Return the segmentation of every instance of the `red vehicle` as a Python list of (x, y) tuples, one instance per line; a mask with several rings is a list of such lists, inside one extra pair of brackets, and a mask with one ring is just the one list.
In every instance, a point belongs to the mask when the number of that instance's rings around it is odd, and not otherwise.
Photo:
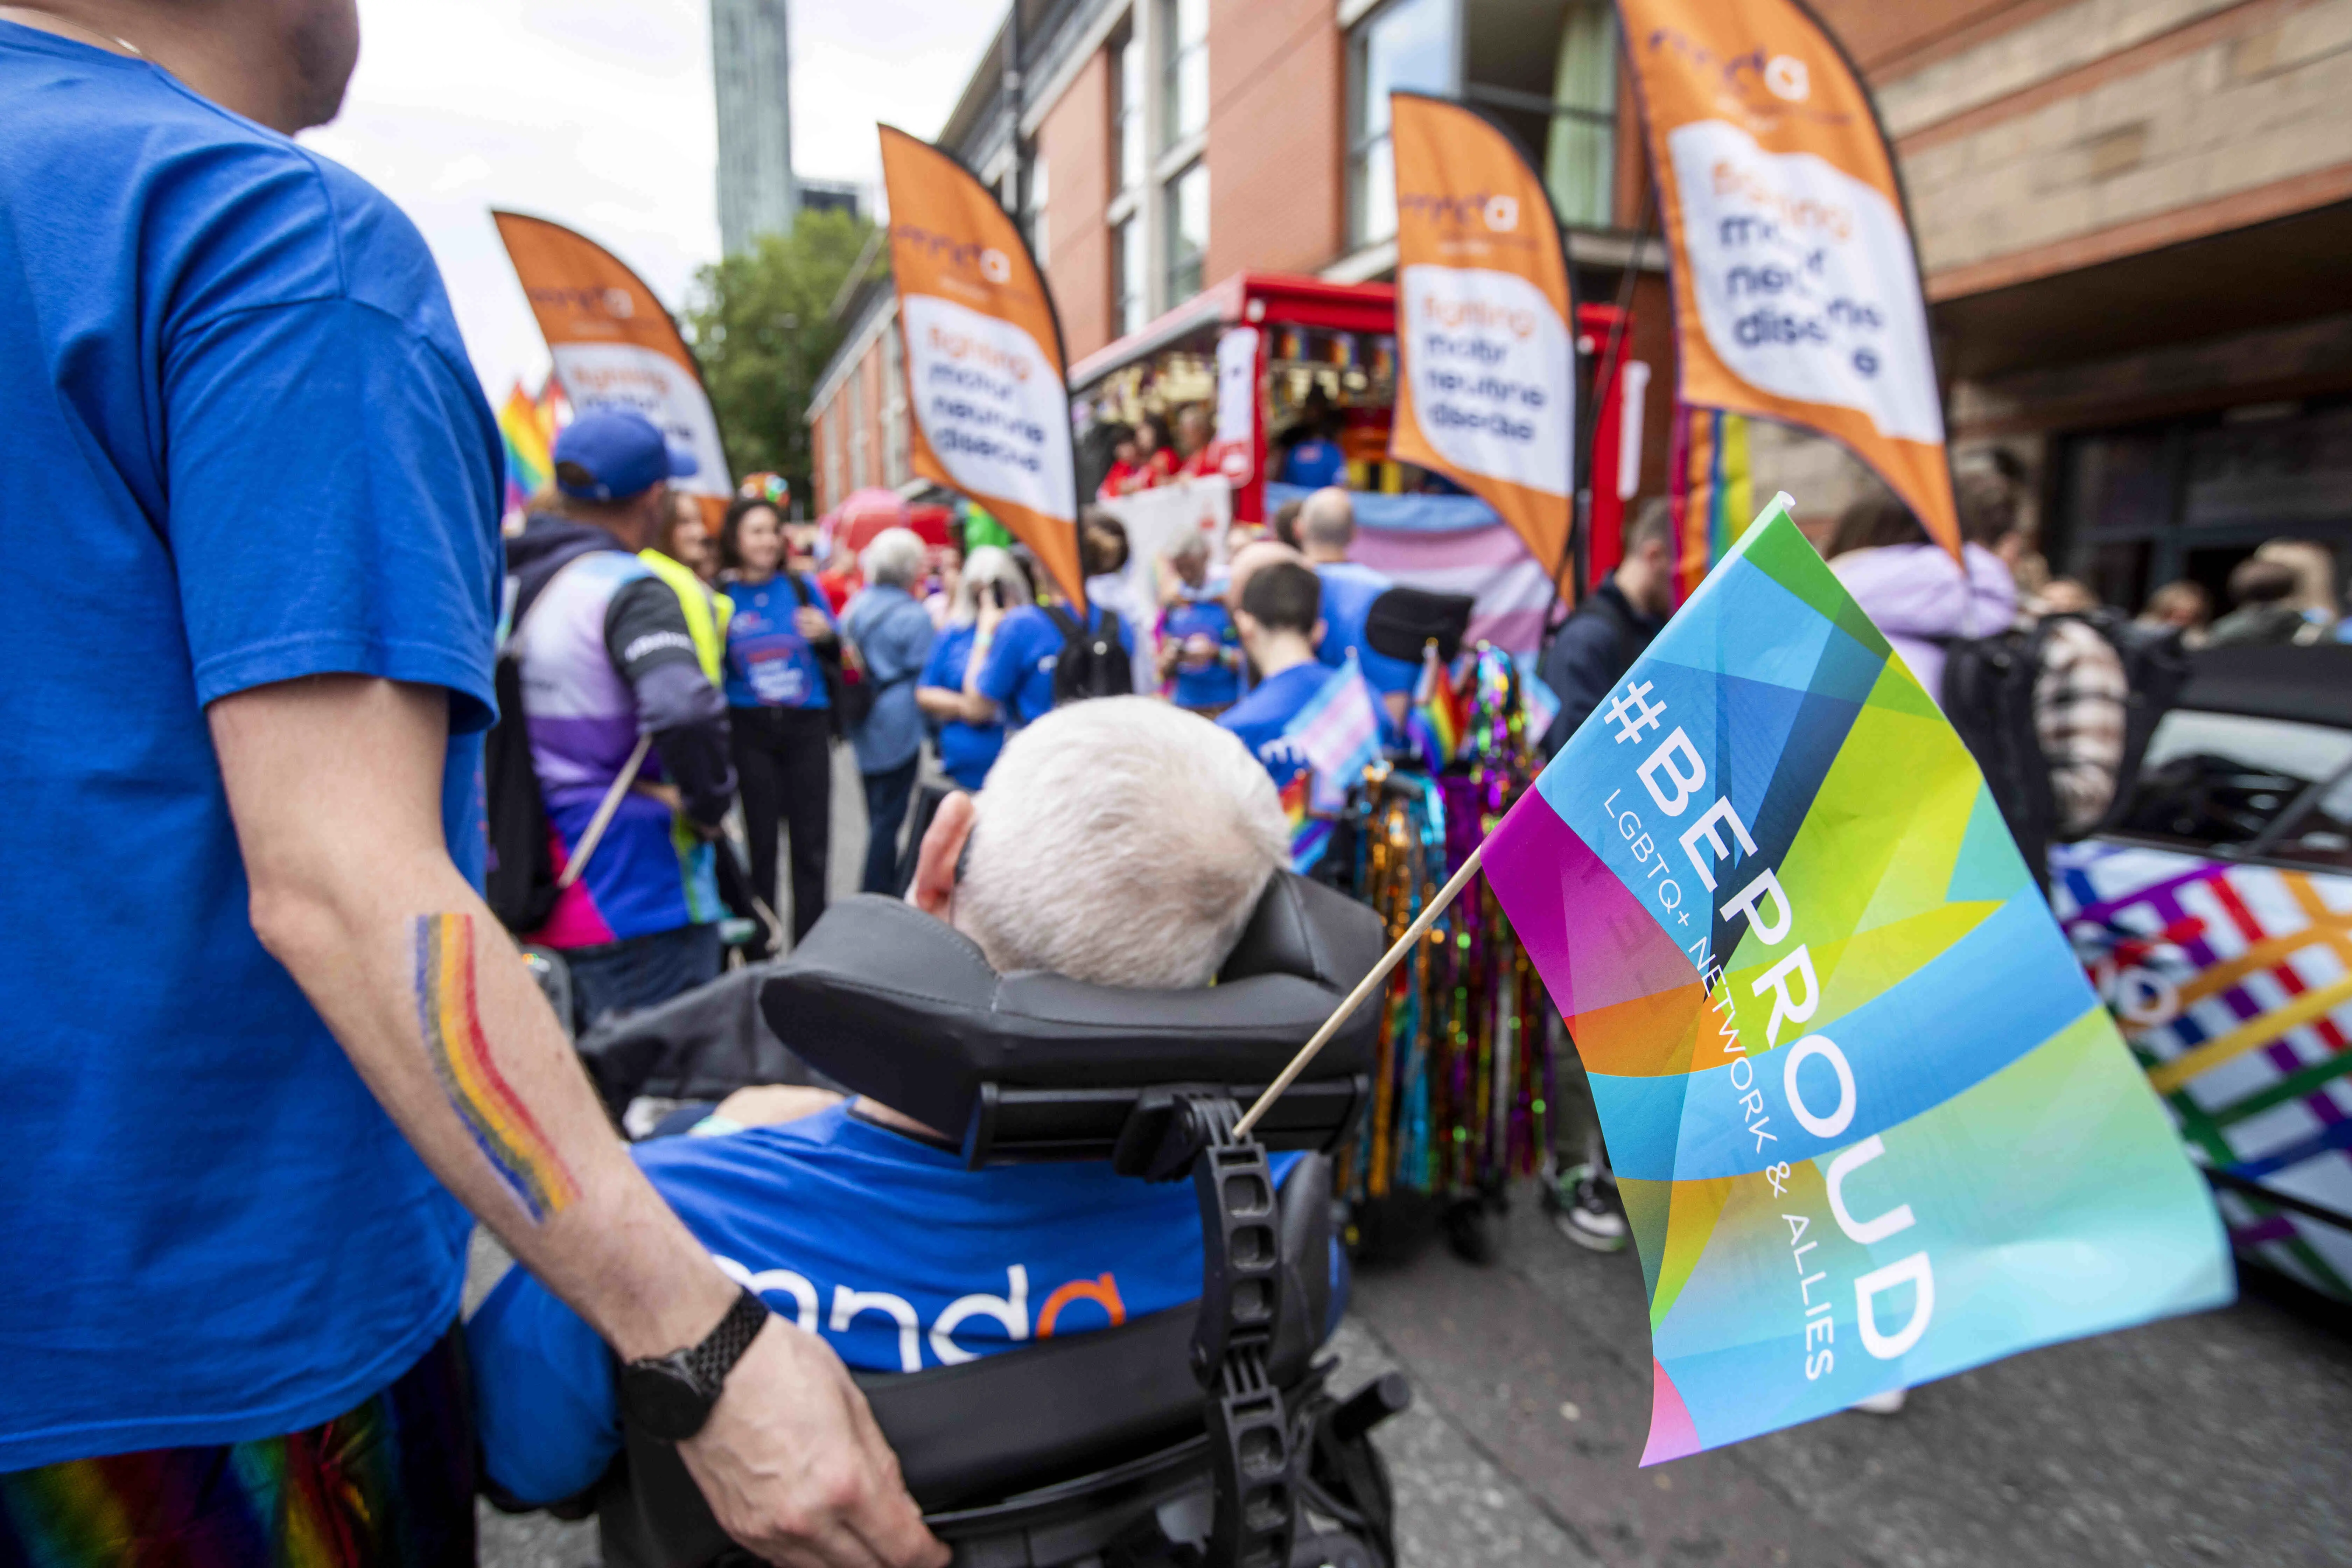
[[(1206, 405), (1217, 416), (1211, 457), (1234, 486), (1234, 516), (1242, 521), (1265, 521), (1265, 489), (1299, 426), (1327, 408), (1339, 422), (1350, 488), (1391, 491), (1410, 488), (1412, 477), (1388, 456), (1388, 437), (1396, 391), (1395, 289), (1387, 283), (1339, 284), (1307, 276), (1246, 271), (1234, 274), (1141, 329), (1073, 364), (1068, 380), (1079, 425), (1079, 470), (1087, 494), (1110, 463), (1104, 428), (1192, 404)], [(1622, 463), (1639, 472), (1640, 385), (1646, 376), (1632, 377), (1633, 430), (1629, 441), (1620, 421), (1632, 323), (1612, 305), (1579, 306), (1580, 395), (1590, 398), (1591, 382), (1614, 332), (1619, 345), (1611, 396), (1602, 403), (1592, 456), (1580, 479), (1593, 491), (1591, 540), (1613, 566), (1622, 505), (1633, 488), (1619, 482)]]

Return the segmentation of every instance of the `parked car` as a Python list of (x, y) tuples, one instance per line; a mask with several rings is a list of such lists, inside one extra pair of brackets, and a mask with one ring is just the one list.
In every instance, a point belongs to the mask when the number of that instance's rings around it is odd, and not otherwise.
[(2340, 1300), (2352, 1301), (2352, 647), (2235, 647), (2200, 653), (2182, 700), (2158, 726), (2136, 788), (2115, 830), (2053, 851), (2053, 902), (2059, 919), (2211, 1184), (2240, 1254)]

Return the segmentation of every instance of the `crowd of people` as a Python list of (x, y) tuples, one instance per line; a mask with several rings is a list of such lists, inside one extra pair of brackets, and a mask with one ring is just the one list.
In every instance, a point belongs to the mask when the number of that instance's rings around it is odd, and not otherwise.
[(573, 977), (574, 1026), (584, 1031), (715, 979), (724, 963), (718, 927), (733, 914), (757, 921), (752, 957), (804, 938), (827, 903), (835, 746), (854, 752), (868, 826), (859, 887), (895, 893), (910, 882), (924, 831), (949, 795), (982, 789), (1010, 737), (1073, 700), (1140, 690), (1253, 737), (1279, 777), (1297, 771), (1270, 743), (1332, 672), (1351, 658), (1397, 723), (1420, 667), (1371, 647), (1366, 626), (1388, 580), (1349, 559), (1355, 524), (1348, 491), (1328, 487), (1283, 512), (1272, 529), (1179, 530), (1138, 586), (1124, 526), (1092, 509), (1080, 521), (1083, 612), (1022, 547), (929, 545), (906, 526), (884, 527), (852, 552), (844, 530), (795, 517), (781, 480), (755, 475), (729, 503), (714, 538), (699, 500), (669, 482), (690, 476), (692, 458), (632, 411), (585, 413), (557, 435), (553, 479), (509, 540), (510, 653), (520, 668), (516, 710), (551, 831), (548, 873), (561, 884), (543, 919), (516, 922), (519, 936), (562, 954)]
[[(965, 1170), (952, 1135), (887, 1105), (802, 1090), (730, 1098), (689, 1137), (629, 1150), (583, 1076), (572, 1035), (712, 980), (730, 910), (789, 911), (777, 949), (808, 937), (825, 910), (835, 752), (854, 755), (869, 825), (860, 881), (953, 927), (991, 966), (1160, 991), (1209, 985), (1287, 852), (1292, 723), (1352, 666), (1393, 723), (1422, 670), (1369, 637), (1389, 582), (1357, 563), (1338, 424), (1319, 409), (1284, 455), (1285, 476), (1321, 485), (1260, 530), (1181, 534), (1137, 591), (1125, 531), (1100, 511), (1081, 520), (1082, 605), (1020, 551), (885, 528), (851, 552), (763, 478), (730, 500), (719, 525), (677, 489), (694, 463), (635, 413), (586, 412), (555, 441), (553, 487), (502, 539), (499, 438), (430, 253), (388, 200), (290, 137), (333, 117), (358, 51), (348, 3), (0, 5), (0, 341), (23, 372), (0, 396), (0, 514), (17, 520), (0, 619), (19, 678), (0, 688), (0, 773), (16, 784), (16, 847), (0, 862), (0, 1003), (10, 1288), (0, 1293), (0, 1563), (469, 1561), (478, 1482), (511, 1501), (552, 1501), (596, 1479), (625, 1419), (675, 1445), (728, 1533), (768, 1558), (846, 1566), (944, 1563), (846, 1367), (902, 1371), (1009, 1349), (1066, 1310), (1073, 1331), (1178, 1304), (1196, 1293), (1200, 1239), (1191, 1197), (1078, 1165)], [(1943, 697), (1991, 637), (2027, 637), (2034, 740), (2062, 834), (2112, 808), (2129, 688), (2116, 638), (2080, 584), (2031, 583), (2013, 482), (1963, 482), (1960, 562), (1886, 501), (1842, 516), (1824, 552), (1929, 693)], [(1623, 562), (1552, 637), (1541, 670), (1562, 701), (1554, 749), (1621, 679), (1672, 610), (1673, 528), (1654, 505), (1631, 528)], [(2236, 569), (2223, 616), (2188, 582), (2159, 589), (2148, 616), (2213, 645), (2336, 637), (2332, 563), (2279, 541)], [(1105, 484), (1114, 497), (1209, 470), (1213, 422), (1197, 405), (1133, 430)], [(1623, 1245), (1596, 1136), (1573, 1165), (1570, 1229)], [(466, 1330), (457, 1310), (474, 1226), (493, 1229), (520, 1266)], [(564, 958), (575, 1016), (557, 1019), (500, 925)]]

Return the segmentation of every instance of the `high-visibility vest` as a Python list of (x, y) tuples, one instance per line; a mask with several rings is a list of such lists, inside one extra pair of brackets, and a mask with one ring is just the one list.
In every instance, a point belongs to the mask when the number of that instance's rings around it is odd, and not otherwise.
[(677, 594), (702, 670), (714, 687), (722, 685), (726, 631), (734, 607), (730, 597), (714, 593), (688, 566), (650, 548), (639, 552), (639, 558)]

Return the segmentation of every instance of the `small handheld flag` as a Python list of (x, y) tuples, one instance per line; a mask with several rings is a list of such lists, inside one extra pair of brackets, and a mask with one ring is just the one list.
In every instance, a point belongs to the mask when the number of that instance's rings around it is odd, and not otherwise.
[(1459, 699), (1444, 664), (1438, 658), (1433, 639), (1425, 646), (1423, 668), (1407, 716), (1408, 739), (1423, 755), (1432, 773), (1441, 770), (1459, 754), (1464, 726)]
[(1945, 716), (1796, 528), (1783, 494), (1736, 540), (1718, 566), (1355, 993), (1236, 1127), (1245, 1131), (1480, 867), (1566, 1023), (1590, 1079), (1643, 1270), (1653, 1333), (1654, 1411), (1644, 1465), (1728, 1444), (2041, 1345), (2226, 1303), (2234, 1292), (2228, 1248), (2210, 1198), (2019, 854), (1980, 772)]
[(1374, 696), (1350, 658), (1297, 713), (1281, 734), (1315, 776), (1311, 803), (1318, 811), (1337, 812), (1344, 804), (1348, 785), (1381, 757), (1380, 717)]

